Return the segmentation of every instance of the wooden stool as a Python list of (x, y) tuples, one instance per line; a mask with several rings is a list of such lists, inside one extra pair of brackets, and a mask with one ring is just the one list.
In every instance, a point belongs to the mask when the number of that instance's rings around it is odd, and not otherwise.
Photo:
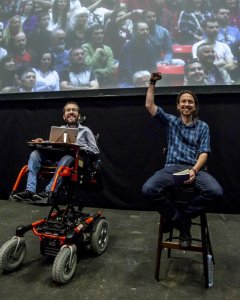
[(167, 239), (163, 239), (164, 229), (164, 218), (160, 213), (160, 218), (158, 238), (157, 253), (155, 273), (155, 279), (159, 282), (159, 277), (161, 261), (161, 255), (164, 248), (168, 249), (168, 257), (170, 257), (172, 249), (180, 250), (191, 251), (202, 253), (203, 263), (204, 275), (205, 285), (205, 289), (211, 286), (208, 270), (209, 265), (208, 261), (208, 257), (209, 253), (212, 257), (212, 261), (214, 265), (215, 263), (210, 238), (206, 212), (202, 212), (200, 215), (200, 222), (192, 222), (192, 225), (196, 225), (200, 227), (201, 232), (200, 233), (200, 239), (192, 238), (192, 245), (186, 249), (182, 249), (179, 244), (179, 242), (174, 242), (174, 240), (179, 239), (178, 235), (177, 237), (173, 236), (174, 229), (171, 230)]

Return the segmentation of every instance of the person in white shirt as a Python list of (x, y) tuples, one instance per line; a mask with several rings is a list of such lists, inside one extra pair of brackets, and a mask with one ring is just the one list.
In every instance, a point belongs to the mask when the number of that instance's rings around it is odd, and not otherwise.
[(217, 66), (227, 70), (228, 71), (235, 70), (236, 66), (233, 55), (230, 48), (227, 44), (217, 41), (217, 38), (219, 29), (219, 25), (217, 20), (213, 18), (208, 20), (205, 23), (205, 35), (206, 37), (202, 40), (194, 44), (192, 48), (192, 52), (193, 58), (197, 58), (197, 50), (198, 46), (202, 44), (207, 42), (211, 44), (212, 45), (215, 52), (215, 59), (214, 64)]
[[(7, 54), (7, 50), (1, 47), (0, 48), (0, 62)], [(0, 22), (0, 46), (3, 40), (3, 23)]]
[(32, 69), (34, 69), (36, 76), (35, 92), (52, 91), (58, 91), (60, 90), (59, 81), (59, 76), (57, 72), (53, 70), (53, 55), (49, 52), (43, 52), (39, 57), (39, 62), (37, 67)]

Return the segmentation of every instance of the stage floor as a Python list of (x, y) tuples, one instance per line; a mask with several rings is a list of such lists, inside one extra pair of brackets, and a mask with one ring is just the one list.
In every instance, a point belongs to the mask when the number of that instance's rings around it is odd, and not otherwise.
[[(8, 274), (0, 273), (0, 298), (4, 300), (33, 299), (62, 299), (101, 300), (149, 299), (153, 300), (170, 299), (176, 300), (187, 299), (240, 299), (240, 255), (239, 251), (240, 239), (240, 215), (209, 214), (208, 219), (212, 245), (216, 263), (214, 270), (214, 286), (206, 290), (204, 284), (202, 257), (200, 253), (187, 252), (183, 251), (174, 252), (174, 258), (167, 258), (167, 252), (163, 250), (160, 278), (158, 283), (154, 277), (159, 216), (156, 212), (103, 209), (103, 215), (108, 219), (110, 226), (110, 235), (107, 251), (97, 258), (87, 254), (80, 255), (75, 275), (70, 282), (65, 285), (60, 286), (53, 282), (51, 275), (52, 261), (40, 255), (38, 238), (30, 232), (26, 233), (27, 255), (19, 270)], [(20, 225), (27, 224), (46, 216), (49, 208), (45, 207), (39, 207), (2, 200), (0, 204), (0, 246), (15, 234), (15, 228)], [(95, 212), (100, 209), (88, 208), (85, 212)]]

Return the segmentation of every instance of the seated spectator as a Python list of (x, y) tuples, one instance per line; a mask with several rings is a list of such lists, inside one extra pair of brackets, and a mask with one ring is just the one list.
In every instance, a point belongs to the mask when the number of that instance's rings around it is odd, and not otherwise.
[(157, 17), (157, 24), (162, 26), (166, 28), (169, 32), (173, 42), (177, 44), (179, 39), (178, 22), (180, 13), (182, 10), (182, 1), (176, 0), (154, 0), (151, 2), (153, 2), (151, 10), (155, 12)]
[(36, 82), (34, 90), (37, 92), (52, 91), (58, 91), (60, 90), (59, 81), (59, 77), (58, 73), (54, 70), (53, 71), (54, 61), (53, 54), (49, 52), (44, 52), (37, 57), (36, 62), (35, 68), (32, 69), (34, 70), (36, 77)]
[(156, 58), (155, 49), (151, 42), (149, 40), (149, 28), (146, 22), (138, 22), (134, 24), (133, 36), (131, 40), (123, 46), (119, 62), (119, 73), (120, 87), (128, 87), (133, 85), (132, 78), (133, 78), (133, 74), (139, 71), (146, 71), (151, 72), (157, 69), (157, 62)]
[(75, 14), (72, 15), (69, 28), (67, 32), (66, 41), (66, 47), (67, 49), (78, 48), (82, 46), (83, 44), (87, 42), (86, 37), (86, 31), (88, 27), (87, 23), (88, 17), (90, 13), (88, 9), (84, 7), (80, 8), (82, 9), (77, 10)]
[[(230, 11), (229, 25), (237, 27), (239, 30), (240, 26), (240, 4), (239, 0), (222, 0), (222, 2), (225, 6), (225, 7), (229, 9)], [(217, 5), (219, 4), (219, 0), (217, 1)]]
[(155, 57), (158, 62), (159, 63), (167, 65), (183, 65), (185, 64), (183, 60), (179, 59), (173, 59), (172, 45), (172, 41), (169, 33), (167, 29), (159, 25), (158, 26), (156, 22), (157, 20), (156, 13), (153, 11), (148, 10), (143, 12), (143, 20), (148, 24), (149, 30), (149, 39), (150, 43), (154, 46), (155, 50)]
[(149, 86), (150, 76), (151, 78), (151, 73), (147, 71), (139, 71), (135, 73), (134, 72), (132, 80), (134, 88), (135, 87), (147, 87)]
[(221, 5), (220, 4), (216, 12), (216, 19), (218, 20), (219, 28), (217, 39), (219, 41), (228, 44), (232, 51), (232, 49), (233, 45), (240, 40), (240, 31), (237, 27), (229, 25), (230, 10)]
[(65, 45), (66, 37), (66, 32), (61, 29), (59, 29), (53, 32), (52, 31), (51, 40), (51, 45), (50, 50), (53, 54), (54, 60), (54, 69), (61, 77), (61, 72), (64, 70), (69, 68), (69, 50), (66, 50), (66, 43)]
[(182, 38), (178, 41), (182, 44), (187, 44), (191, 45), (203, 39), (203, 25), (206, 20), (211, 17), (211, 14), (209, 10), (208, 4), (206, 0), (201, 0), (197, 1), (193, 0), (185, 0), (184, 5), (184, 9), (180, 14), (178, 22), (179, 34), (179, 36)]
[(6, 49), (1, 47), (1, 46), (3, 43), (3, 23), (0, 22), (0, 63), (2, 59), (7, 55), (7, 51)]
[(25, 68), (27, 69), (23, 69), (19, 76), (19, 83), (18, 92), (23, 93), (28, 92), (32, 92), (36, 91), (34, 89), (36, 81), (36, 78), (34, 70), (30, 68)]
[(207, 20), (204, 24), (204, 29), (205, 35), (206, 37), (193, 45), (192, 50), (193, 58), (197, 58), (197, 49), (201, 44), (206, 43), (206, 42), (211, 44), (212, 45), (215, 52), (215, 59), (214, 64), (219, 67), (226, 69), (228, 71), (234, 70), (236, 67), (236, 65), (234, 61), (234, 57), (229, 46), (225, 43), (224, 43), (217, 41), (218, 32), (219, 30), (219, 26), (218, 21), (214, 18)]
[(134, 17), (135, 12), (125, 12), (124, 10), (120, 10), (118, 11), (114, 11), (110, 18), (106, 24), (105, 35), (105, 43), (112, 48), (113, 53), (115, 59), (119, 60), (121, 50), (124, 44), (130, 40), (132, 36), (133, 27), (133, 23), (131, 19), (133, 17)]
[(19, 32), (15, 37), (13, 46), (11, 50), (11, 52), (14, 56), (16, 63), (17, 69), (18, 69), (32, 65), (36, 57), (36, 55), (31, 49), (27, 49), (27, 38), (25, 33), (23, 32)]
[(37, 29), (31, 32), (27, 37), (27, 47), (32, 50), (38, 55), (45, 51), (49, 49), (51, 42), (51, 33), (52, 32), (47, 29), (49, 25), (50, 19), (49, 13), (47, 12), (43, 12), (37, 15), (38, 24), (37, 25)]
[(0, 65), (0, 88), (2, 89), (6, 87), (16, 87), (18, 83), (17, 69), (15, 59), (13, 55), (8, 54), (1, 60)]
[(236, 84), (240, 84), (240, 41), (236, 42), (233, 46), (233, 53), (235, 58), (237, 62), (237, 68), (231, 73), (231, 77), (234, 79), (235, 83)]
[(97, 77), (99, 84), (100, 88), (105, 87), (112, 87), (114, 84), (114, 66), (115, 68), (113, 53), (110, 47), (103, 44), (104, 38), (104, 31), (102, 27), (96, 24), (91, 27), (88, 34), (90, 42), (82, 45), (85, 53), (85, 61), (86, 65), (92, 68)]
[(0, 21), (3, 22), (4, 26), (6, 26), (9, 20), (15, 15), (16, 15), (17, 11), (17, 0), (1, 0), (0, 7)]
[(97, 80), (96, 76), (91, 69), (91, 68), (86, 66), (84, 60), (84, 50), (80, 48), (75, 48), (77, 49), (72, 49), (70, 52), (70, 68), (63, 73), (62, 72), (61, 83), (61, 90), (74, 90), (91, 89), (95, 89), (99, 88), (98, 80)]
[(195, 58), (189, 61), (185, 64), (185, 72), (184, 85), (187, 86), (198, 86), (205, 85), (208, 83), (206, 82), (205, 81), (205, 76), (203, 66), (199, 61), (199, 60)]
[(70, 0), (54, 0), (52, 10), (52, 29), (53, 31), (57, 29), (62, 29), (65, 31), (67, 31), (69, 25), (69, 21), (70, 13), (69, 14), (70, 8)]
[(231, 85), (233, 82), (230, 76), (226, 70), (222, 68), (217, 66), (214, 64), (215, 58), (215, 53), (213, 45), (209, 43), (202, 43), (197, 49), (197, 56), (202, 65), (204, 69), (205, 78), (205, 82), (209, 85)]
[(33, 9), (34, 15), (38, 15), (37, 16), (43, 12), (50, 12), (48, 11), (52, 8), (53, 4), (53, 0), (34, 0), (34, 4)]
[(23, 32), (21, 32), (17, 34), (14, 39), (14, 43), (12, 49), (10, 49), (10, 54), (11, 52), (14, 56), (16, 63), (17, 70), (18, 69), (28, 66), (31, 66), (33, 63), (36, 57), (36, 54), (31, 50), (26, 48), (27, 42), (26, 34)]
[(21, 18), (21, 22), (23, 31), (25, 34), (28, 34), (33, 31), (36, 30), (37, 26), (37, 16), (35, 15), (33, 15), (33, 0), (21, 0), (19, 10), (19, 14)]
[(5, 29), (4, 28), (3, 40), (4, 48), (6, 48), (8, 52), (12, 47), (14, 43), (15, 36), (22, 31), (21, 19), (19, 15), (14, 15), (9, 21)]

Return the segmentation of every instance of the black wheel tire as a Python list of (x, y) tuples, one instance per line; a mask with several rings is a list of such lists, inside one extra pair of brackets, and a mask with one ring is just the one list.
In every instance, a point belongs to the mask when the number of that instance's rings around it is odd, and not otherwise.
[(61, 284), (64, 284), (71, 280), (75, 272), (77, 264), (77, 255), (76, 251), (74, 252), (73, 257), (72, 265), (71, 267), (69, 266), (70, 260), (71, 252), (70, 248), (66, 247), (67, 248), (62, 248), (57, 255), (54, 261), (52, 269), (52, 276), (54, 281)]
[(106, 250), (108, 242), (109, 236), (109, 224), (107, 220), (105, 219), (100, 219), (97, 224), (96, 227), (95, 231), (92, 233), (91, 238), (91, 249), (95, 255), (100, 255)]
[[(26, 251), (26, 246), (25, 242), (23, 243), (18, 244), (18, 240), (17, 238), (9, 240), (1, 247), (0, 252), (0, 269), (4, 271), (10, 272), (16, 270), (22, 263), (26, 255), (27, 249)], [(19, 247), (17, 253), (15, 253), (15, 251), (18, 245), (18, 247)]]

